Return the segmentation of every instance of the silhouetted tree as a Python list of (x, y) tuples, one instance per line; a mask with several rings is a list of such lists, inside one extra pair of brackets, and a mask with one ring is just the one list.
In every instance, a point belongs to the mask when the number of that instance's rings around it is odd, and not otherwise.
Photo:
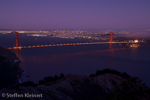
[(64, 78), (65, 76), (62, 72), (60, 75), (60, 78)]
[(56, 74), (54, 77), (54, 80), (60, 79), (59, 78)]

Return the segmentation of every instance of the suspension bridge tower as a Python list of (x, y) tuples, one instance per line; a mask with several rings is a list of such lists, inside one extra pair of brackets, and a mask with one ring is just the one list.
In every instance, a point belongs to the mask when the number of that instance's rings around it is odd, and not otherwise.
[(109, 48), (112, 49), (113, 47), (111, 42), (113, 42), (113, 32), (110, 32), (110, 44)]
[(16, 54), (18, 58), (19, 56), (19, 43), (18, 32), (16, 30)]

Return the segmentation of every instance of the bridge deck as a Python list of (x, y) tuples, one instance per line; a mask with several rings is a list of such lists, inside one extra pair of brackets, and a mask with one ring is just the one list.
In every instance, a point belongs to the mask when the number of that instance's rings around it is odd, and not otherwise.
[(13, 48), (9, 47), (8, 49), (20, 49), (33, 48), (46, 47), (50, 47), (61, 46), (65, 46), (78, 45), (84, 45), (97, 44), (110, 44), (123, 43), (136, 43), (134, 42), (93, 42), (89, 43), (70, 43), (60, 44), (56, 44), (42, 45), (30, 46), (26, 46), (12, 47)]

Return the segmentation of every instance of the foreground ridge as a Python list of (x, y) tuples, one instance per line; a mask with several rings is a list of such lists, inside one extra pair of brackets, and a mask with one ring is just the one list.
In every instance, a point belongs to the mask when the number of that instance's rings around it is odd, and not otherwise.
[[(45, 82), (46, 83), (35, 85), (31, 83), (33, 82), (28, 82), (31, 84), (22, 85), (12, 88), (8, 89), (4, 89), (0, 91), (0, 94), (7, 93), (14, 95), (15, 92), (16, 97), (14, 97), (15, 100), (19, 100), (20, 98), (16, 96), (20, 94), (24, 97), (21, 98), (26, 98), (34, 100), (114, 100), (114, 98), (117, 98), (123, 100), (129, 99), (130, 100), (137, 99), (141, 100), (145, 99), (150, 98), (150, 94), (148, 87), (146, 87), (146, 85), (141, 83), (141, 82), (142, 81), (135, 77), (124, 78), (120, 76), (113, 74), (109, 73), (105, 73), (100, 75), (90, 77), (86, 76), (74, 75), (68, 75), (61, 78), (56, 79), (58, 80), (49, 81)], [(25, 97), (26, 92), (27, 93), (31, 95), (33, 97)], [(5, 100), (5, 98), (4, 97), (0, 97), (0, 99)], [(35, 95), (38, 95), (38, 97), (35, 97)]]

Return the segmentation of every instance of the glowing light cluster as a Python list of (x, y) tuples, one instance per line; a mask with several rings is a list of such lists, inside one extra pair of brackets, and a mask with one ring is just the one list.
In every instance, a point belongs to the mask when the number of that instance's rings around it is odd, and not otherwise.
[(136, 40), (133, 42), (137, 43), (140, 41)]

